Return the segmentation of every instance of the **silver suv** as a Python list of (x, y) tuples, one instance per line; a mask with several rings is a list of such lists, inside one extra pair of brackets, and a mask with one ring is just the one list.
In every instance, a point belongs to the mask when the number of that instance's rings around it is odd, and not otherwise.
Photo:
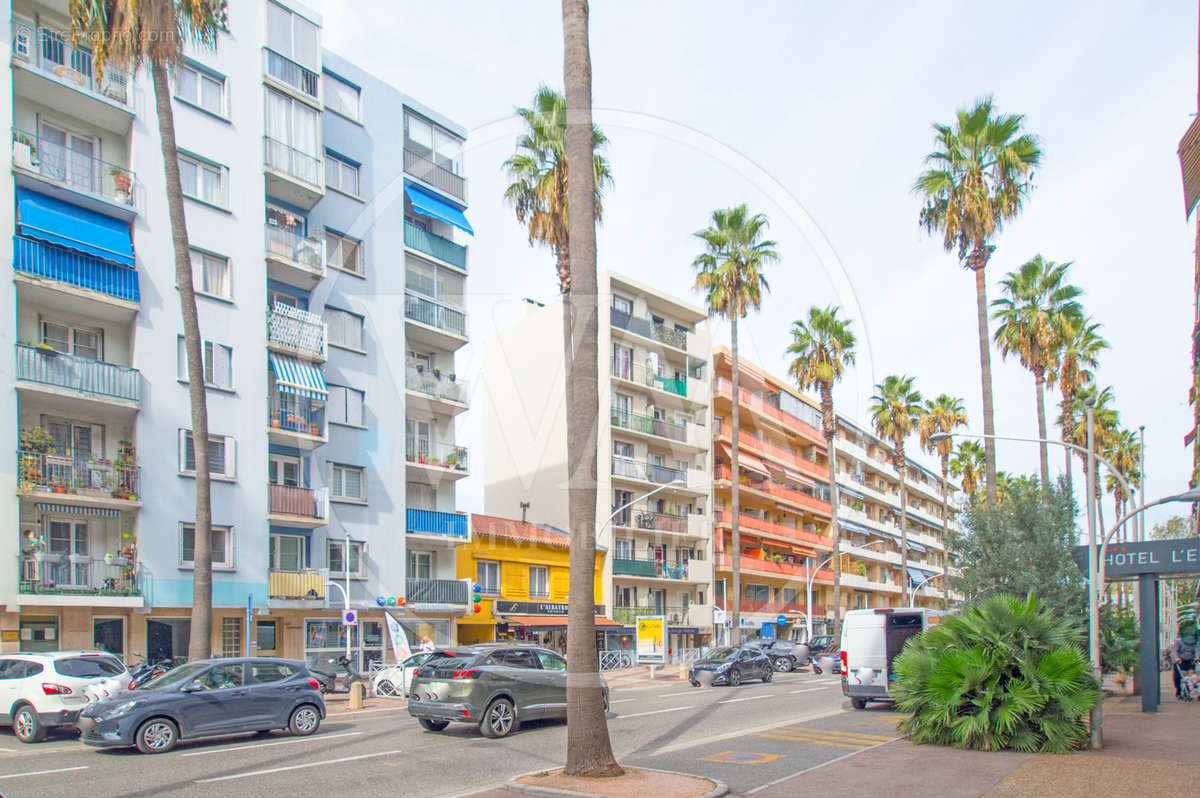
[[(407, 711), (428, 731), (442, 731), (453, 721), (477, 724), (485, 737), (504, 737), (517, 729), (522, 721), (544, 718), (565, 718), (567, 710), (566, 687), (566, 660), (557, 653), (538, 647), (507, 644), (496, 644), (470, 647), (441, 652), (418, 669), (412, 683)], [(608, 685), (600, 676), (605, 712), (609, 709)]]

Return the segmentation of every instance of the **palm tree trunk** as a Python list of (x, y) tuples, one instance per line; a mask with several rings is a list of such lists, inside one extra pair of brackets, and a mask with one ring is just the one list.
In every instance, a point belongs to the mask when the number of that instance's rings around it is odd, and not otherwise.
[[(840, 526), (838, 518), (839, 504), (839, 495), (836, 474), (836, 452), (835, 448), (836, 422), (832, 434), (826, 436), (828, 452), (828, 470), (831, 495), (831, 529), (832, 543), (831, 562), (833, 566), (833, 593), (834, 615), (832, 634), (834, 640), (840, 640), (840, 617), (841, 613), (840, 592), (841, 573), (840, 552)], [(822, 384), (821, 389), (823, 394), (831, 389), (828, 384)]]
[(175, 260), (177, 286), (184, 332), (195, 468), (196, 494), (194, 532), (193, 601), (188, 652), (191, 661), (211, 657), (213, 620), (212, 595), (212, 551), (210, 477), (208, 462), (208, 431), (204, 367), (180, 177), (168, 75), (163, 64), (151, 63), (151, 70), (166, 182), (166, 194)]
[[(1067, 494), (1073, 497), (1073, 486), (1071, 449), (1067, 447), (1063, 447), (1064, 455), (1064, 470)], [(1065, 441), (1067, 436), (1064, 433), (1063, 437)]]
[(900, 483), (901, 523), (902, 541), (902, 578), (906, 587), (904, 594), (909, 597), (908, 606), (915, 606), (915, 598), (912, 594), (912, 585), (908, 570), (907, 496), (904, 469), (905, 460), (902, 446), (897, 448), (898, 468)]
[(942, 481), (941, 491), (943, 522), (943, 544), (944, 548), (943, 555), (943, 609), (948, 611), (950, 602), (949, 594), (950, 590), (949, 558), (948, 529), (949, 514), (948, 501), (948, 484), (949, 462), (948, 456), (943, 455), (941, 459)]
[(584, 776), (615, 776), (623, 773), (612, 752), (603, 705), (594, 616), (594, 586), (597, 482), (598, 386), (598, 300), (594, 204), (593, 143), (591, 108), (591, 69), (588, 39), (588, 6), (586, 0), (563, 0), (564, 75), (567, 115), (568, 208), (576, 208), (569, 216), (568, 238), (571, 243), (570, 290), (564, 298), (564, 340), (566, 347), (566, 384), (570, 544), (568, 641), (568, 732), (565, 774)]
[(1040, 468), (1043, 492), (1049, 489), (1049, 476), (1047, 430), (1044, 395), (1044, 371), (1040, 369), (1034, 371), (1036, 395), (1036, 404), (1038, 419)]
[(985, 269), (987, 258), (986, 254), (981, 257), (982, 262), (974, 267), (976, 284), (977, 312), (984, 424), (985, 469), (986, 493), (989, 504), (994, 507), (997, 501), (996, 463), (994, 413), (992, 393), (992, 378), (990, 364), (990, 338), (988, 322)]
[(731, 427), (731, 550), (730, 554), (731, 568), (732, 600), (726, 595), (726, 605), (731, 608), (730, 617), (732, 631), (731, 642), (734, 647), (741, 644), (740, 618), (741, 600), (741, 585), (740, 562), (741, 550), (739, 520), (739, 488), (740, 484), (739, 469), (739, 429), (740, 425), (739, 410), (739, 362), (737, 313), (731, 315), (732, 404)]

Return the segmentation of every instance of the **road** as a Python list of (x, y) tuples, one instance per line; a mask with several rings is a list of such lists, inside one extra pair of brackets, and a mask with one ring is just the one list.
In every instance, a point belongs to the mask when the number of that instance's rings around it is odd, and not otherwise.
[[(182, 796), (320, 796), (327, 798), (382, 796), (457, 796), (497, 786), (516, 774), (562, 765), (565, 757), (565, 723), (531, 722), (505, 740), (487, 740), (473, 727), (454, 724), (442, 733), (424, 732), (403, 709), (384, 708), (329, 716), (316, 736), (296, 739), (281, 733), (185, 743), (169, 754), (149, 756), (129, 751), (93, 750), (64, 734), (35, 745), (22, 745), (6, 730), (0, 732), (0, 793), (7, 798)], [(843, 698), (837, 677), (779, 673), (771, 684), (746, 684), (736, 688), (692, 688), (680, 681), (613, 689), (609, 726), (615, 752), (622, 763), (695, 773), (722, 779), (738, 794), (894, 737), (895, 714), (881, 710), (853, 712)]]

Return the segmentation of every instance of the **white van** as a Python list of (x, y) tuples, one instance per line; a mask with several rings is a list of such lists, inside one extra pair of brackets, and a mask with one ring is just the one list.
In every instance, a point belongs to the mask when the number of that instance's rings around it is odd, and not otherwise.
[(843, 694), (850, 698), (852, 706), (856, 709), (864, 709), (868, 701), (893, 701), (889, 689), (892, 662), (909, 638), (924, 631), (928, 623), (927, 611), (922, 608), (880, 608), (848, 611), (843, 622), (841, 642), (841, 678)]

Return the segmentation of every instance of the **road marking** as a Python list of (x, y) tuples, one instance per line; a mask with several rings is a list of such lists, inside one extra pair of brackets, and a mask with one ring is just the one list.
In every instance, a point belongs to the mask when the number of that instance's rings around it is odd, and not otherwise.
[(232, 780), (308, 768), (397, 754), (401, 753), (400, 749), (340, 758), (279, 767), (224, 776), (195, 780), (195, 783), (211, 783)]
[(851, 744), (839, 742), (834, 742), (813, 738), (773, 734), (768, 733), (760, 736), (764, 738), (777, 739), (792, 741), (799, 741), (819, 745), (844, 748), (859, 749), (863, 748), (863, 745)]
[(788, 691), (792, 694), (804, 693), (822, 690), (826, 688), (822, 685), (821, 687), (817, 687)]
[(741, 702), (745, 701), (769, 698), (773, 697), (773, 695), (759, 695), (747, 697), (731, 699), (720, 700), (715, 703), (719, 704), (723, 704)]
[(11, 753), (16, 751), (16, 749), (2, 748), (0, 748), (0, 752), (7, 752)]
[(780, 734), (816, 735), (849, 740), (866, 740), (872, 742), (889, 741), (896, 738), (892, 735), (877, 735), (854, 732), (807, 728), (785, 727), (778, 730)]
[(294, 739), (248, 744), (239, 746), (183, 753), (180, 757), (189, 757), (216, 754), (264, 747), (315, 741), (360, 735), (365, 732), (344, 732), (346, 733), (331, 734)]
[(53, 774), (58, 773), (83, 770), (89, 768), (89, 766), (76, 766), (63, 768), (21, 773), (0, 775), (0, 779), (6, 779)]
[(783, 777), (770, 782), (748, 791), (744, 795), (748, 796), (773, 787), (781, 783), (824, 767), (841, 761), (887, 744), (886, 742), (853, 751)]
[[(707, 737), (683, 740), (656, 749), (646, 755), (656, 755), (673, 752), (737, 737), (756, 734), (767, 731), (780, 729), (780, 724), (776, 721), (755, 727), (732, 730)], [(796, 723), (818, 720), (843, 715), (845, 711), (840, 708), (816, 712), (795, 718)]]
[(664, 698), (662, 697), (675, 697), (694, 694), (691, 690), (688, 691), (675, 693), (665, 694), (656, 697)]
[(630, 718), (652, 715), (674, 712), (695, 708), (690, 705), (688, 706), (684, 706), (652, 711), (623, 715), (617, 715), (615, 719)]
[(628, 698), (626, 699), (622, 699), (611, 701), (610, 700), (610, 704), (622, 703), (641, 700), (636, 698)]
[(709, 761), (736, 764), (759, 765), (785, 757), (781, 754), (775, 754), (744, 752), (726, 751), (713, 755), (699, 758), (700, 761)]

